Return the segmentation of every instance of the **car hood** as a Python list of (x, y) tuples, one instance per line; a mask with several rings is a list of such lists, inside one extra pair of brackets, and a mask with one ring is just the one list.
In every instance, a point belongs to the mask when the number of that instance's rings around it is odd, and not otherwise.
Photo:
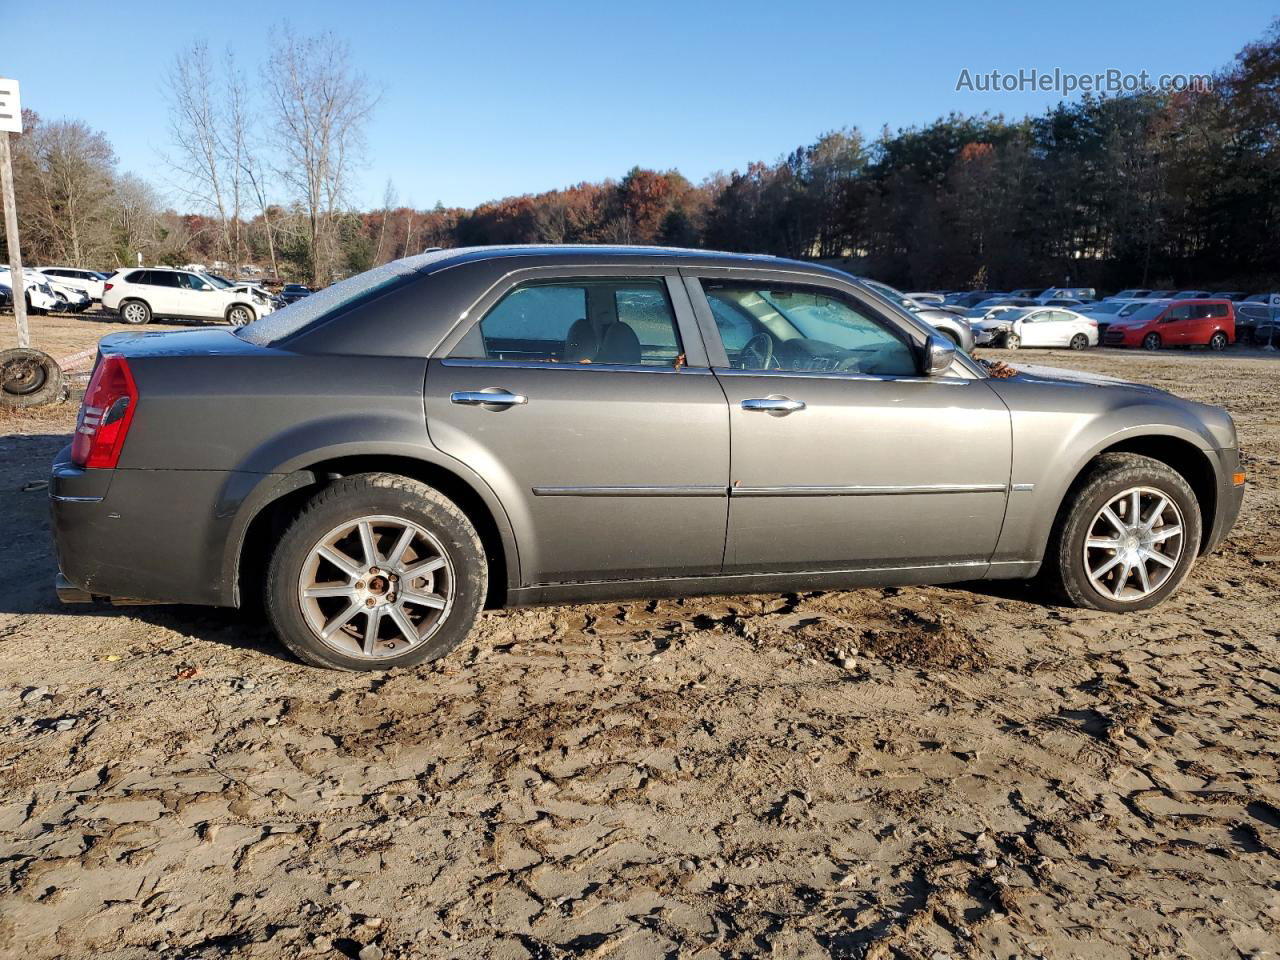
[(1056, 383), (1066, 383), (1113, 387), (1125, 387), (1154, 393), (1167, 395), (1167, 391), (1148, 385), (1096, 373), (1039, 365), (1018, 363), (1014, 365), (1020, 376), (1027, 380)]
[(1007, 316), (1002, 313), (996, 313), (974, 320), (970, 321), (971, 326), (977, 329), (986, 330), (990, 330), (1010, 325), (1014, 322), (1015, 318)]

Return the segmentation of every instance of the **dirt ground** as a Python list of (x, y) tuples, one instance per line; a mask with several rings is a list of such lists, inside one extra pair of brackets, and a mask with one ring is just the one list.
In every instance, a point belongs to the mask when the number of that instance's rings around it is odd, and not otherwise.
[[(6, 534), (0, 587), (0, 955), (16, 957), (537, 957), (1162, 958), (1275, 957), (1280, 949), (1280, 529), (1280, 361), (1275, 355), (1029, 351), (1006, 358), (1107, 372), (1229, 407), (1238, 421), (1252, 486), (1236, 533), (1164, 607), (1129, 618), (1048, 606), (1021, 585), (812, 593), (550, 608), (489, 614), (470, 642), (432, 668), (373, 676), (320, 672), (292, 662), (251, 615), (198, 608), (58, 608), (43, 489), (32, 489), (73, 423), (70, 406), (0, 421), (0, 521)], [(45, 321), (54, 353), (87, 347), (104, 329), (85, 320)]]

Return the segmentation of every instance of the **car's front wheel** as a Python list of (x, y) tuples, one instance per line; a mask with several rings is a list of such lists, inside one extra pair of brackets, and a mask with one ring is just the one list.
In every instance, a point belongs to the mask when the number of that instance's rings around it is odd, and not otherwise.
[(1015, 350), (1020, 349), (1021, 345), (1020, 337), (1016, 334), (1011, 332), (1005, 335), (1004, 342), (1004, 348), (1011, 350)]
[(1160, 349), (1162, 345), (1162, 340), (1159, 334), (1153, 332), (1146, 335), (1142, 342), (1143, 348), (1150, 351), (1155, 351)]
[(1191, 570), (1200, 544), (1202, 519), (1196, 495), (1184, 477), (1166, 464), (1142, 455), (1119, 453), (1101, 455), (1078, 482), (1058, 518), (1046, 558), (1046, 576), (1073, 605), (1115, 612), (1147, 609), (1163, 601), (1175, 591)]
[(235, 304), (227, 311), (226, 318), (229, 323), (232, 327), (242, 327), (254, 321), (254, 315), (252, 310), (248, 307), (242, 304)]
[(129, 300), (120, 306), (120, 316), (126, 324), (141, 325), (149, 323), (152, 317), (152, 312), (147, 304), (138, 300)]
[(467, 636), (482, 608), (487, 590), (487, 566), (483, 546), (471, 522), (454, 503), (422, 483), (397, 475), (373, 473), (342, 478), (314, 495), (280, 540), (269, 566), (266, 590), (267, 613), (281, 641), (303, 661), (315, 666), (349, 670), (376, 670), (411, 665), (445, 656)]

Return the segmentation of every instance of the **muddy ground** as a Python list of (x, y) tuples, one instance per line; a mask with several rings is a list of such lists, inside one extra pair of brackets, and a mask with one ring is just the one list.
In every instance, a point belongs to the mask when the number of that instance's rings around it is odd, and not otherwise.
[(489, 614), (470, 642), (434, 667), (375, 676), (319, 672), (291, 661), (251, 615), (198, 608), (58, 608), (43, 489), (30, 491), (73, 423), (70, 407), (0, 421), (0, 765), (0, 955), (16, 957), (686, 957), (1274, 957), (1280, 949), (1280, 657), (1280, 359), (1265, 355), (1024, 352), (1015, 358), (1118, 374), (1231, 408), (1247, 452), (1251, 487), (1236, 535), (1162, 608), (1130, 618), (1049, 606), (1018, 585), (793, 594), (551, 608)]

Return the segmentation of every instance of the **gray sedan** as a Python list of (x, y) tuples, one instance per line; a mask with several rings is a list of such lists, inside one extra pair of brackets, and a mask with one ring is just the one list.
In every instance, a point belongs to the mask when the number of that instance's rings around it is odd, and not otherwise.
[(260, 596), (282, 642), (306, 663), (341, 669), (383, 669), (438, 658), (462, 642), (484, 607), (672, 595), (941, 583), (1043, 575), (1064, 602), (1111, 611), (1138, 611), (1165, 600), (1232, 527), (1244, 492), (1234, 425), (1225, 411), (1124, 382), (1033, 370), (999, 380), (926, 325), (839, 270), (768, 257), (624, 247), (519, 247), (441, 250), (395, 262), (327, 288), (246, 327), (104, 337), (73, 440), (54, 462), (50, 493), (64, 601), (109, 598), (237, 606)]

